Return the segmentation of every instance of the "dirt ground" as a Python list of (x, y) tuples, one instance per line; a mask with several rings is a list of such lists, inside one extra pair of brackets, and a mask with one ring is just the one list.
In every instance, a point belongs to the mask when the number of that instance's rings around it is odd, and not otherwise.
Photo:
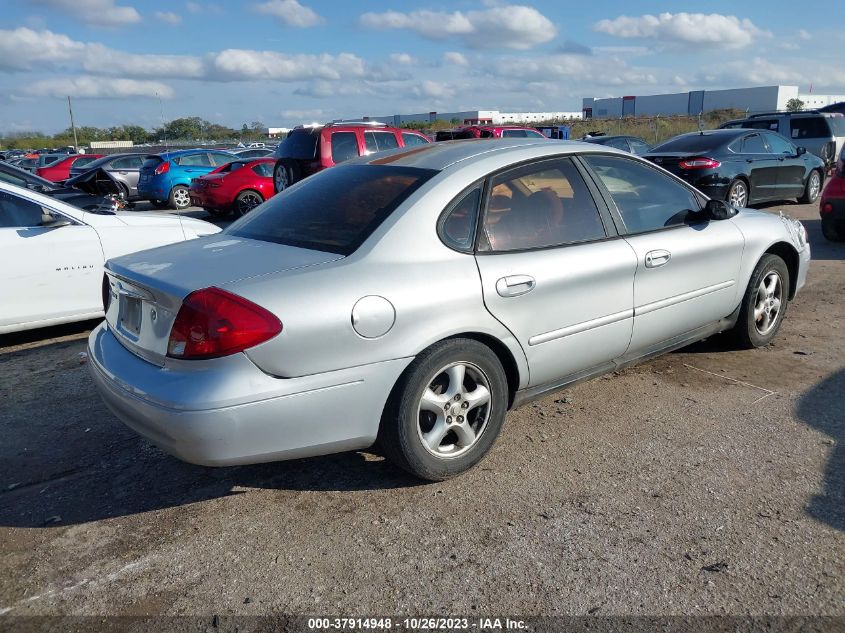
[(420, 484), (372, 453), (362, 452), (250, 467), (208, 469), (185, 464), (167, 456), (125, 428), (102, 405), (80, 355), (93, 322), (0, 338), (0, 614), (14, 615), (269, 614), (621, 614), (845, 615), (845, 414), (841, 403), (845, 389), (845, 247), (824, 242), (814, 206), (774, 205), (806, 221), (814, 253), (807, 286), (792, 305), (777, 341), (767, 349), (734, 352), (720, 336), (623, 372), (585, 383), (509, 414), (502, 436), (488, 459), (465, 476), (440, 484)]

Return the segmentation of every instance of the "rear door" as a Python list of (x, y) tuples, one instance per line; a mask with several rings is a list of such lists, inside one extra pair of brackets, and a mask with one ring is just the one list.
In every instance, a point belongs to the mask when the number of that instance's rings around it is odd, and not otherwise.
[(745, 135), (742, 139), (740, 152), (746, 164), (745, 170), (748, 175), (751, 189), (748, 201), (776, 198), (778, 194), (777, 186), (780, 164), (777, 158), (770, 151), (764, 139), (762, 132), (755, 132)]
[(636, 254), (636, 274), (634, 289), (634, 319), (630, 351), (642, 353), (650, 349), (659, 349), (666, 341), (728, 316), (738, 306), (737, 282), (745, 239), (732, 221), (702, 221), (700, 198), (681, 182), (636, 159), (616, 156), (589, 154), (582, 157), (615, 205), (620, 224), (624, 225), (627, 242)]
[(138, 184), (141, 166), (144, 160), (142, 156), (128, 156), (117, 159), (111, 163), (109, 170), (117, 179), (126, 184), (130, 196), (137, 196), (138, 192), (137, 188)]
[(633, 285), (636, 262), (633, 250), (623, 239), (617, 237), (606, 209), (598, 205), (593, 192), (570, 157), (538, 161), (498, 174), (492, 178), (476, 258), (481, 277), (485, 304), (488, 310), (513, 333), (524, 349), (529, 365), (531, 386), (547, 384), (609, 363), (627, 349), (632, 330)]

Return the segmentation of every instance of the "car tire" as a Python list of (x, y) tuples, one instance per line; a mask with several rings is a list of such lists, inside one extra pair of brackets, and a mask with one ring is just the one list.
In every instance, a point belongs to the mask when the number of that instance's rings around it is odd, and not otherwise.
[(168, 202), (170, 208), (176, 210), (180, 210), (188, 208), (190, 205), (190, 198), (189, 189), (182, 185), (176, 185), (171, 190)]
[(431, 481), (441, 481), (465, 472), (479, 462), (489, 451), (499, 434), (507, 411), (509, 396), (507, 378), (498, 357), (490, 348), (472, 339), (456, 338), (440, 342), (423, 351), (403, 373), (393, 390), (384, 411), (379, 431), (378, 442), (385, 455), (397, 465), (414, 476)]
[(236, 217), (242, 217), (251, 211), (255, 207), (264, 202), (264, 198), (260, 193), (254, 190), (247, 189), (239, 193), (235, 200), (233, 207), (234, 213)]
[(788, 269), (783, 259), (776, 255), (766, 254), (760, 260), (754, 270), (743, 298), (737, 322), (734, 328), (734, 333), (737, 344), (743, 348), (748, 349), (766, 346), (771, 342), (779, 330), (787, 309), (791, 282)]
[(808, 177), (803, 194), (798, 200), (799, 203), (804, 204), (811, 204), (816, 202), (821, 194), (823, 175), (817, 170), (813, 170)]
[(750, 190), (746, 181), (738, 178), (732, 181), (729, 186), (726, 195), (725, 200), (730, 204), (736, 208), (748, 207), (750, 196)]
[(274, 167), (273, 181), (274, 185), (274, 193), (279, 193), (297, 182), (301, 179), (301, 172), (298, 164), (294, 161), (284, 159), (280, 159), (276, 163)]
[(821, 223), (821, 228), (823, 236), (829, 241), (834, 242), (841, 242), (845, 240), (845, 222), (835, 220), (832, 218), (822, 218)]

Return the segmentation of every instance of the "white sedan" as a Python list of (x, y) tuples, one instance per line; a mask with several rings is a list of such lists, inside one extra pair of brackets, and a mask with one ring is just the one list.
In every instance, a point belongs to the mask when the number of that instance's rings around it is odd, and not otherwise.
[(103, 316), (102, 292), (103, 264), (108, 259), (142, 250), (216, 233), (221, 230), (213, 224), (195, 219), (160, 213), (124, 212), (88, 212), (55, 199), (5, 182), (0, 182), (0, 328), (0, 334)]

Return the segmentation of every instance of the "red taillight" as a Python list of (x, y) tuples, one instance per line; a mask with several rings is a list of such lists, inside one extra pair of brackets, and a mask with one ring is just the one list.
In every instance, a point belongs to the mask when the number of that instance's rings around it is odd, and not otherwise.
[(718, 168), (721, 164), (719, 161), (708, 157), (698, 157), (682, 160), (679, 163), (679, 168), (684, 169), (709, 169)]
[(277, 317), (265, 309), (241, 297), (215, 287), (210, 287), (193, 292), (185, 298), (172, 327), (168, 344), (168, 356), (181, 359), (200, 359), (220, 357), (236, 353), (264, 342), (282, 332), (282, 325)]
[(821, 213), (832, 213), (833, 209), (833, 207), (831, 203), (830, 202), (826, 202), (821, 205)]
[(168, 172), (170, 168), (170, 161), (164, 161), (156, 167), (155, 172), (154, 170), (155, 175), (160, 175), (164, 174)]

